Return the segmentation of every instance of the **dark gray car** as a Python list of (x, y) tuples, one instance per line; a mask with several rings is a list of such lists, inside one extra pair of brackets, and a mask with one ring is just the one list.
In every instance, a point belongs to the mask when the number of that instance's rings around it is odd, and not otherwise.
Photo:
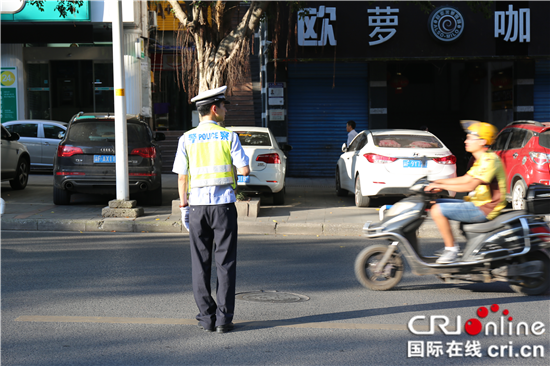
[[(55, 157), (53, 170), (54, 178), (53, 199), (55, 205), (66, 205), (70, 203), (70, 198), (73, 193), (102, 194), (116, 194), (115, 122), (113, 114), (89, 113), (80, 113), (71, 120), (65, 136), (60, 143)], [(157, 132), (154, 137), (148, 125), (140, 120), (135, 116), (127, 116), (127, 122), (129, 185), (130, 193), (142, 204), (158, 206), (162, 204), (161, 159), (159, 148), (155, 141), (161, 141), (165, 139), (165, 135)]]

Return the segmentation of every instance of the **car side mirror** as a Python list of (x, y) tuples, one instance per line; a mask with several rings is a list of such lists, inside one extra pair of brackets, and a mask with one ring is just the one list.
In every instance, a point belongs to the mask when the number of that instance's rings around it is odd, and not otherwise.
[(341, 149), (343, 153), (344, 151), (344, 153), (348, 151), (348, 148), (346, 143), (343, 143), (342, 147)]
[(65, 136), (65, 131), (60, 131), (58, 134), (58, 139), (63, 139)]
[(156, 132), (154, 138), (155, 141), (164, 141), (166, 138), (164, 133)]
[(285, 143), (281, 143), (280, 146), (282, 151), (286, 153), (287, 152), (291, 151), (292, 150), (292, 146)]
[(10, 140), (12, 141), (16, 141), (20, 139), (20, 137), (19, 133), (15, 132), (11, 132), (10, 134), (11, 136)]

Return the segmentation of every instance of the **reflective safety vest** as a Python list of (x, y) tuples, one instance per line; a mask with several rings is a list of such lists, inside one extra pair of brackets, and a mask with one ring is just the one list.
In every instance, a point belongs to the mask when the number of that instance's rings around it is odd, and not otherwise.
[(233, 166), (231, 156), (231, 147), (233, 136), (232, 131), (226, 129), (214, 123), (202, 123), (197, 127), (189, 131), (184, 134), (184, 142), (188, 160), (188, 165), (189, 187), (194, 188), (209, 186), (217, 186), (231, 184), (234, 190), (236, 188), (235, 179), (233, 175)]

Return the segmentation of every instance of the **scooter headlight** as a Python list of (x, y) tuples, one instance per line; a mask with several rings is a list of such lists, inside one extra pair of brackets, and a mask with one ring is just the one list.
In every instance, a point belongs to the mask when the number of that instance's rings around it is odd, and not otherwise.
[(395, 204), (388, 210), (386, 216), (395, 216), (405, 211), (410, 210), (415, 207), (418, 204), (414, 202), (399, 202)]

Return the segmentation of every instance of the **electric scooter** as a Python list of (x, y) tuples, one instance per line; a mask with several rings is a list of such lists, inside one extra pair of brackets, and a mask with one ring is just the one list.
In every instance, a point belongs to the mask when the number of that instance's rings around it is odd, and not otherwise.
[(462, 256), (457, 261), (447, 264), (436, 264), (437, 256), (422, 256), (418, 248), (417, 231), (427, 217), (427, 212), (435, 195), (423, 190), (430, 182), (425, 178), (420, 178), (410, 189), (411, 195), (394, 204), (386, 213), (382, 221), (376, 223), (368, 222), (363, 226), (363, 233), (370, 239), (389, 239), (390, 245), (370, 245), (360, 252), (355, 261), (355, 273), (359, 283), (372, 290), (388, 290), (396, 286), (403, 277), (405, 259), (414, 275), (435, 275), (446, 283), (462, 283), (503, 281), (508, 283), (515, 292), (526, 295), (542, 295), (550, 288), (550, 229), (544, 218), (544, 214), (550, 213), (550, 187), (539, 184), (529, 185), (526, 201), (526, 210), (503, 213), (490, 221), (482, 223), (461, 225), (462, 232), (467, 240)]

